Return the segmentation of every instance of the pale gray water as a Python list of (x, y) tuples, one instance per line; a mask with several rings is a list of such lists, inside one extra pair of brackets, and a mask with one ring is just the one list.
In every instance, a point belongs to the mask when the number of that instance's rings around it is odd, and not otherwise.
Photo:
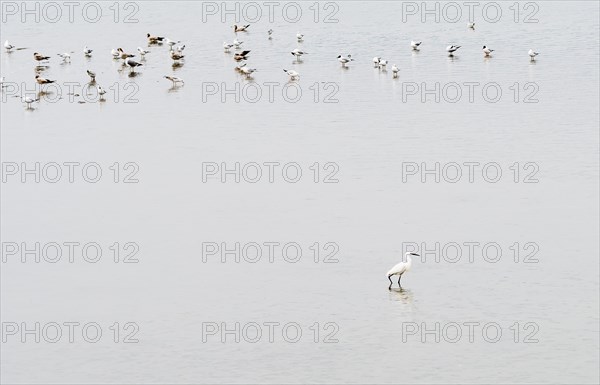
[[(3, 163), (98, 162), (104, 171), (100, 183), (86, 183), (78, 173), (75, 183), (21, 183), (17, 174), (2, 184), (1, 242), (97, 242), (103, 249), (102, 261), (92, 265), (77, 257), (75, 263), (19, 262), (18, 256), (5, 256), (1, 278), (3, 327), (11, 323), (98, 322), (104, 334), (96, 345), (82, 339), (80, 329), (71, 345), (66, 335), (57, 343), (26, 341), (3, 331), (1, 382), (10, 383), (599, 383), (598, 100), (598, 2), (537, 2), (539, 23), (515, 23), (508, 3), (502, 3), (503, 16), (498, 23), (487, 23), (477, 14), (475, 31), (466, 28), (466, 22), (420, 22), (416, 15), (403, 24), (401, 2), (339, 2), (338, 23), (313, 23), (310, 3), (302, 3), (303, 19), (290, 24), (277, 13), (273, 24), (264, 19), (237, 36), (251, 52), (249, 66), (258, 68), (254, 81), (266, 92), (265, 82), (288, 83), (282, 68), (297, 69), (303, 96), (298, 103), (286, 102), (278, 92), (270, 104), (265, 94), (257, 103), (210, 96), (203, 102), (202, 82), (249, 84), (233, 71), (234, 61), (220, 49), (223, 41), (233, 41), (232, 20), (223, 23), (215, 16), (203, 24), (201, 3), (139, 3), (138, 24), (114, 23), (106, 2), (101, 22), (21, 23), (14, 15), (2, 23), (2, 39), (29, 49), (1, 54), (1, 73), (8, 82), (34, 84), (33, 51), (53, 56), (43, 76), (60, 82), (87, 82), (86, 68), (97, 72), (100, 85), (120, 84), (121, 96), (107, 95), (107, 102), (69, 103), (67, 90), (57, 103), (44, 99), (29, 111), (5, 89), (2, 104), (1, 158)], [(459, 263), (414, 260), (412, 269), (402, 280), (405, 291), (387, 290), (386, 270), (402, 259), (402, 243), (497, 242), (503, 253), (499, 263), (488, 263), (479, 254), (471, 264), (464, 255)], [(278, 175), (274, 183), (202, 182), (202, 162), (297, 162), (303, 169), (303, 180), (292, 185)], [(202, 263), (202, 242), (262, 242), (300, 243), (304, 253), (301, 262), (269, 261), (220, 263), (217, 256)], [(402, 181), (402, 163), (497, 162), (504, 172), (500, 183), (487, 183), (478, 175), (474, 183), (420, 182), (418, 175)], [(471, 104), (465, 94), (459, 102), (422, 103), (417, 95), (403, 101), (402, 84), (497, 83), (504, 93), (499, 103), (489, 103), (478, 93)], [(211, 323), (300, 323), (303, 334), (299, 343), (286, 342), (278, 328), (271, 344), (265, 330), (259, 343), (222, 341), (217, 334), (202, 342), (202, 324)], [(138, 76), (130, 78), (110, 56), (110, 48), (146, 46), (146, 32), (183, 40), (186, 45), (186, 64), (173, 71), (166, 46), (154, 46)], [(503, 336), (498, 343), (487, 342), (477, 328), (472, 344), (465, 333), (456, 344), (404, 333), (411, 322), (429, 327), (475, 322), (500, 324)], [(116, 242), (139, 244), (138, 264), (114, 264), (109, 246)], [(109, 166), (116, 162), (139, 164), (136, 184), (113, 183)], [(339, 184), (312, 183), (311, 164), (337, 163)], [(334, 264), (313, 263), (310, 244), (334, 242), (340, 247)], [(137, 343), (115, 343), (109, 326), (116, 322), (138, 324)], [(514, 263), (510, 246), (516, 242), (538, 244), (537, 263)], [(539, 183), (514, 183), (511, 164), (535, 162)], [(323, 103), (324, 89), (315, 104), (310, 86), (317, 82), (336, 83), (338, 103)], [(292, 64), (298, 30), (307, 36), (299, 46), (309, 52), (302, 63)], [(374, 69), (370, 59), (378, 54), (390, 60), (387, 74)], [(138, 85), (137, 103), (124, 103), (126, 82)], [(536, 103), (523, 103), (525, 82), (537, 85)], [(169, 82), (160, 76), (174, 74), (186, 80), (185, 86), (169, 92)], [(327, 322), (337, 324), (336, 343), (324, 343)], [(356, 60), (344, 71), (334, 57), (350, 52)], [(450, 61), (443, 49), (450, 44), (463, 45), (455, 59)], [(71, 64), (61, 65), (55, 53), (73, 51)], [(424, 40), (421, 53), (410, 52), (410, 39)], [(485, 43), (497, 51), (485, 60), (480, 49)], [(542, 53), (533, 64), (526, 55), (530, 47)], [(311, 325), (320, 322), (319, 343), (314, 343)], [(86, 43), (95, 53), (85, 60), (81, 50)], [(395, 62), (402, 71), (393, 81), (390, 68)], [(510, 87), (517, 83), (521, 89), (518, 104)], [(534, 327), (536, 343), (523, 343)], [(516, 344), (511, 325), (521, 324)], [(273, 41), (266, 38), (269, 27), (275, 30)]]

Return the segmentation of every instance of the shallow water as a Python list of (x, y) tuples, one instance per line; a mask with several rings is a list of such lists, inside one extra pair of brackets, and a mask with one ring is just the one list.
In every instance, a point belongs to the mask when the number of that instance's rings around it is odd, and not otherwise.
[[(3, 248), (1, 309), (3, 326), (1, 381), (7, 383), (591, 383), (599, 382), (598, 187), (598, 2), (537, 2), (539, 23), (515, 22), (511, 4), (502, 4), (503, 16), (494, 24), (476, 14), (476, 30), (468, 30), (465, 17), (458, 22), (420, 20), (419, 13), (403, 22), (402, 2), (338, 2), (337, 22), (324, 23), (322, 19), (336, 8), (321, 7), (317, 24), (310, 3), (302, 3), (303, 17), (295, 24), (276, 13), (272, 23), (265, 17), (237, 36), (251, 52), (248, 66), (258, 69), (252, 81), (236, 74), (231, 54), (222, 53), (221, 43), (234, 40), (231, 18), (222, 23), (218, 14), (204, 21), (200, 2), (138, 2), (137, 23), (115, 23), (106, 2), (100, 22), (21, 22), (15, 15), (2, 22), (2, 39), (26, 49), (0, 55), (1, 72), (10, 88), (3, 89), (1, 147), (3, 167), (1, 233)], [(86, 262), (78, 251), (70, 264), (64, 247), (60, 262), (22, 262), (8, 251), (11, 243), (62, 243), (98, 243), (103, 253), (98, 263)], [(123, 47), (128, 53), (146, 44), (145, 33), (165, 35), (186, 44), (184, 65), (173, 69), (166, 45), (152, 47), (136, 77), (109, 56), (111, 48)], [(51, 167), (36, 184), (30, 174), (22, 184), (22, 161), (29, 168), (54, 162), (97, 163), (103, 172), (99, 183), (86, 182), (78, 170), (69, 184), (65, 165), (60, 182), (51, 184)], [(33, 90), (35, 50), (53, 57), (41, 75), (59, 84), (28, 111), (19, 100), (23, 82)], [(408, 243), (418, 245), (421, 255), (402, 279), (403, 290), (388, 290), (387, 270), (402, 259)], [(238, 184), (230, 173), (203, 181), (208, 166), (260, 163), (262, 180), (249, 184), (257, 168), (247, 167)], [(203, 243), (248, 244), (239, 262), (203, 252)], [(64, 322), (97, 323), (103, 331), (98, 343), (87, 342), (78, 328), (71, 344)], [(114, 263), (111, 245), (119, 241), (123, 259), (127, 242), (138, 244), (137, 263)], [(87, 68), (96, 72), (98, 84), (109, 90), (105, 101), (96, 100), (94, 85), (83, 91)], [(302, 171), (300, 182), (290, 184), (280, 172), (283, 165), (295, 162)], [(431, 169), (440, 162), (440, 182), (432, 174), (408, 173), (415, 166)], [(22, 325), (31, 328), (40, 323), (40, 344), (29, 334), (22, 343)], [(390, 60), (386, 73), (372, 67), (374, 55)], [(172, 89), (163, 74), (183, 77), (186, 85)], [(288, 52), (298, 46), (310, 53), (298, 64)], [(299, 262), (292, 246), (284, 259), (281, 247), (293, 241), (303, 250)], [(53, 336), (51, 321), (63, 325), (60, 342), (48, 343)], [(335, 59), (342, 52), (356, 59), (345, 70)], [(264, 241), (280, 243), (271, 264)], [(283, 68), (298, 70), (301, 80), (290, 84)], [(61, 64), (55, 53), (73, 51), (71, 63)], [(449, 43), (463, 46), (452, 59), (444, 51)], [(266, 162), (280, 162), (270, 184)], [(465, 162), (479, 162), (471, 184)], [(421, 52), (410, 51), (410, 39), (423, 40)], [(496, 50), (491, 59), (482, 57), (484, 43)], [(262, 258), (253, 264), (255, 243), (261, 244)], [(472, 262), (465, 241), (478, 243)], [(456, 164), (461, 165), (462, 180), (452, 184)], [(541, 53), (534, 63), (526, 55), (530, 47)], [(89, 60), (80, 52), (85, 44), (95, 51)], [(399, 79), (392, 79), (391, 64), (400, 67)], [(7, 170), (14, 162), (20, 169), (14, 176)], [(494, 165), (485, 177), (480, 172), (485, 164)], [(133, 331), (138, 343), (123, 343)], [(318, 264), (311, 246), (319, 241)], [(305, 34), (304, 43), (295, 42), (298, 30)], [(269, 323), (278, 323), (269, 342)], [(467, 83), (476, 88), (471, 103)], [(275, 30), (272, 41), (266, 38), (269, 27)], [(133, 9), (121, 8), (120, 20)], [(293, 180), (295, 167), (284, 176)], [(520, 20), (532, 10), (522, 8)], [(262, 334), (254, 343), (258, 323)], [(8, 331), (17, 322), (17, 335)], [(138, 183), (122, 183), (129, 176)], [(302, 334), (294, 344), (298, 326)]]

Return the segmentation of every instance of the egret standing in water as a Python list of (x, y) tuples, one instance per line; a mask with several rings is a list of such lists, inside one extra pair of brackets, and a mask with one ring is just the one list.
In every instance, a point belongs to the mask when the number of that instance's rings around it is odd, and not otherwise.
[(412, 263), (412, 256), (421, 256), (415, 253), (408, 252), (405, 254), (407, 262), (401, 262), (392, 267), (387, 273), (388, 278), (390, 282), (389, 288), (387, 289), (391, 290), (393, 282), (392, 283), (391, 277), (395, 275), (399, 276), (398, 280), (398, 284), (401, 289), (400, 281), (403, 274), (410, 270)]

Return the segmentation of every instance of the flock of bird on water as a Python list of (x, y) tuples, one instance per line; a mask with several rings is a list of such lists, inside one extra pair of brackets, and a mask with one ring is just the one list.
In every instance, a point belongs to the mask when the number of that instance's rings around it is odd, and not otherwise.
[[(233, 58), (238, 64), (234, 69), (249, 80), (257, 69), (246, 65), (251, 51), (242, 49), (243, 41), (239, 41), (236, 36), (232, 43), (224, 42), (223, 47), (224, 52), (230, 54), (234, 49)], [(169, 48), (169, 54), (174, 67), (180, 66), (185, 57), (184, 52), (186, 46), (179, 41), (173, 40), (163, 36), (154, 36), (147, 33), (148, 46), (162, 45), (166, 44)], [(121, 48), (112, 49), (111, 54), (114, 60), (122, 60), (122, 66), (130, 69), (131, 73), (135, 74), (136, 68), (144, 66), (145, 57), (150, 51), (138, 46), (137, 54), (127, 53)], [(43, 77), (39, 73), (45, 69), (44, 64), (49, 62), (50, 56), (35, 52), (32, 56), (37, 63), (35, 81), (41, 85), (54, 83), (56, 81)], [(347, 67), (354, 59), (351, 54), (341, 54), (336, 57), (342, 67)], [(388, 61), (381, 57), (374, 57), (372, 61), (375, 67), (386, 72)], [(165, 74), (164, 78), (172, 82), (173, 87), (184, 85), (184, 80), (178, 77)], [(302, 57), (309, 53), (299, 48), (296, 48), (290, 52), (295, 58), (299, 63)], [(32, 98), (28, 96), (20, 96), (27, 109), (31, 109), (32, 103), (39, 101), (39, 98)], [(282, 69), (289, 76), (291, 81), (299, 80), (300, 75), (297, 71), (289, 69)], [(445, 48), (448, 55), (452, 57), (462, 46), (457, 45), (450, 45)], [(234, 34), (248, 31), (250, 25), (233, 25)], [(7, 40), (4, 45), (7, 52), (23, 49), (13, 45)], [(56, 54), (65, 62), (70, 62), (72, 52)], [(413, 51), (419, 51), (422, 43), (421, 41), (411, 41), (410, 45)], [(96, 84), (96, 73), (88, 69), (87, 74), (90, 78), (90, 84)], [(485, 57), (490, 57), (494, 50), (484, 45), (482, 51)], [(400, 69), (393, 63), (391, 70), (393, 78), (398, 78)], [(99, 84), (97, 88), (100, 101), (104, 101), (105, 90)], [(92, 56), (93, 50), (85, 46), (83, 50), (83, 55), (88, 58)], [(528, 54), (533, 62), (539, 53), (530, 49)], [(298, 32), (295, 39), (301, 44), (304, 40), (304, 35)], [(270, 29), (267, 32), (268, 39), (272, 39), (274, 30)], [(467, 27), (475, 30), (475, 23), (468, 23)], [(4, 89), (4, 77), (0, 77), (0, 82)], [(133, 59), (139, 54), (140, 60)]]
[[(243, 42), (236, 37), (232, 43), (224, 42), (223, 49), (225, 53), (230, 53), (234, 49), (233, 60), (239, 63), (234, 69), (249, 79), (257, 69), (248, 67), (247, 62), (250, 52), (241, 48)], [(122, 65), (129, 68), (133, 74), (138, 67), (144, 66), (145, 55), (151, 52), (141, 47), (137, 47), (137, 54), (127, 53), (121, 48), (112, 49), (111, 54), (114, 60), (123, 60)], [(185, 45), (180, 45), (181, 41), (177, 41), (161, 36), (154, 36), (148, 33), (147, 37), (149, 46), (166, 44), (169, 48), (169, 55), (177, 67), (185, 57), (184, 53)], [(405, 253), (406, 261), (401, 262), (392, 267), (386, 274), (391, 285), (387, 288), (391, 290), (393, 283), (391, 277), (398, 276), (398, 285), (401, 289), (400, 281), (403, 275), (411, 269), (413, 256), (420, 256), (415, 253)], [(51, 57), (35, 52), (32, 57), (39, 64), (36, 68), (37, 75), (35, 77), (37, 83), (41, 85), (54, 83), (55, 81), (43, 77), (38, 74), (44, 67), (41, 63), (47, 63)], [(342, 67), (346, 67), (354, 60), (351, 54), (341, 54), (336, 57)], [(374, 57), (372, 61), (375, 67), (385, 71), (389, 61), (381, 57)], [(184, 80), (175, 76), (165, 75), (164, 78), (172, 82), (173, 88), (184, 84)], [(32, 103), (39, 101), (39, 98), (35, 99), (28, 96), (20, 96), (27, 109), (31, 109)], [(289, 76), (291, 81), (299, 80), (300, 75), (296, 70), (282, 69)], [(298, 61), (309, 52), (296, 48), (291, 53)], [(453, 56), (462, 46), (450, 45), (445, 48), (449, 56)], [(234, 33), (246, 32), (251, 25), (233, 25)], [(72, 52), (56, 54), (65, 62), (70, 62)], [(3, 44), (7, 52), (22, 49), (10, 44), (8, 40)], [(410, 41), (411, 49), (419, 52), (422, 41)], [(90, 78), (90, 84), (96, 84), (96, 73), (88, 69), (87, 74)], [(490, 57), (494, 50), (484, 45), (482, 51), (485, 57)], [(397, 78), (400, 70), (394, 63), (391, 68), (393, 78)], [(93, 50), (85, 46), (83, 51), (84, 57), (92, 57)], [(98, 93), (100, 100), (103, 100), (106, 91), (98, 84)], [(530, 60), (534, 60), (540, 54), (530, 49), (528, 53)], [(298, 32), (295, 37), (299, 43), (304, 42), (304, 35)], [(268, 39), (272, 39), (274, 30), (270, 29), (267, 31)], [(475, 23), (468, 23), (468, 28), (475, 29)], [(137, 55), (141, 56), (139, 61), (134, 59)], [(4, 76), (0, 80), (3, 86)]]

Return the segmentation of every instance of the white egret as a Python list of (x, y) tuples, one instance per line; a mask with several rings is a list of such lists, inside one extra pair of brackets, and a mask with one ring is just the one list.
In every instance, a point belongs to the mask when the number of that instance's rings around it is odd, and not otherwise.
[(387, 273), (388, 278), (390, 282), (389, 289), (390, 291), (393, 283), (391, 279), (392, 276), (397, 275), (399, 276), (398, 280), (398, 284), (401, 289), (400, 282), (402, 275), (411, 269), (412, 263), (412, 256), (421, 256), (415, 253), (408, 252), (405, 254), (407, 262), (401, 262), (392, 267)]

